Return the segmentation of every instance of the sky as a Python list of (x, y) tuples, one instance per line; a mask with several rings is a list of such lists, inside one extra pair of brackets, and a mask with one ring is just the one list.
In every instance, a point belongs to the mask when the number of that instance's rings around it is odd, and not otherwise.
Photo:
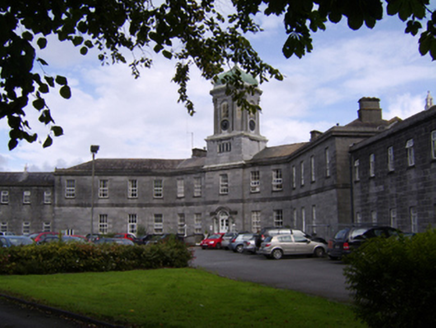
[[(57, 168), (66, 168), (91, 160), (90, 145), (100, 145), (96, 158), (148, 158), (177, 159), (190, 158), (193, 149), (206, 147), (205, 138), (213, 134), (213, 107), (210, 92), (213, 85), (193, 69), (188, 91), (197, 113), (190, 117), (182, 103), (177, 103), (177, 85), (171, 82), (175, 67), (175, 62), (153, 55), (154, 63), (152, 68), (142, 70), (140, 79), (133, 78), (129, 66), (120, 64), (102, 67), (95, 54), (80, 55), (78, 48), (49, 38), (49, 47), (40, 54), (50, 65), (43, 70), (48, 74), (67, 76), (73, 97), (67, 101), (52, 91), (46, 98), (57, 126), (62, 126), (65, 135), (54, 139), (53, 146), (44, 149), (42, 145), (49, 130), (38, 121), (38, 112), (30, 107), (26, 114), (33, 131), (42, 139), (30, 144), (22, 140), (13, 151), (8, 151), (9, 131), (6, 120), (0, 120), (0, 172), (39, 171), (50, 172)], [(418, 38), (404, 33), (405, 26), (397, 17), (384, 19), (372, 30), (365, 27), (358, 31), (351, 31), (343, 20), (338, 24), (329, 24), (326, 30), (313, 34), (313, 51), (302, 58), (285, 58), (281, 51), (286, 36), (281, 18), (260, 16), (258, 20), (264, 31), (249, 37), (254, 47), (265, 61), (280, 70), (285, 77), (284, 81), (270, 81), (259, 86), (262, 91), (260, 124), (261, 134), (268, 139), (268, 147), (308, 141), (312, 130), (325, 131), (336, 124), (345, 125), (357, 118), (358, 100), (363, 97), (376, 97), (380, 99), (384, 119), (388, 120), (396, 116), (403, 119), (423, 110), (428, 92), (436, 96), (436, 65), (429, 55), (422, 57), (418, 50)], [(35, 65), (35, 70), (41, 72), (41, 68)]]

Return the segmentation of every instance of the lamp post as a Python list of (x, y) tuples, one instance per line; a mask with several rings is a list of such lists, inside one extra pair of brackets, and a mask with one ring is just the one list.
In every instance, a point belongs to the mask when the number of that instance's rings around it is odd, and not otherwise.
[(95, 165), (95, 156), (97, 153), (99, 149), (99, 146), (97, 145), (91, 145), (90, 150), (92, 154), (92, 169), (91, 196), (91, 241), (93, 237), (93, 226), (94, 198), (94, 185)]

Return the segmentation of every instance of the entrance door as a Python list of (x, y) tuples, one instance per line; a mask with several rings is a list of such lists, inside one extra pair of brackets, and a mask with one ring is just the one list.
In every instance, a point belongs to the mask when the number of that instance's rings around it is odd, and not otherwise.
[(229, 228), (229, 222), (228, 215), (227, 213), (221, 212), (219, 215), (219, 231), (220, 233), (224, 233), (228, 232)]

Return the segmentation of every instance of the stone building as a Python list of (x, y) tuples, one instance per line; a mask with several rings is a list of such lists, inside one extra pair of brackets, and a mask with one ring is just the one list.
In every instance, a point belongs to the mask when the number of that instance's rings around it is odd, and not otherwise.
[(390, 225), (409, 232), (420, 232), (436, 222), (436, 105), (403, 121), (396, 122), (386, 130), (351, 147), (350, 154), (353, 173), (352, 181), (353, 205), (353, 221), (357, 224), (377, 224)]
[[(383, 148), (385, 139), (400, 140), (414, 138), (416, 164), (407, 185), (408, 190), (420, 189), (423, 183), (428, 185), (419, 197), (415, 197), (415, 208), (420, 216), (422, 206), (434, 213), (433, 207), (435, 191), (431, 183), (434, 179), (429, 167), (420, 167), (418, 163), (420, 149), (417, 144), (425, 141), (425, 136), (418, 138), (413, 131), (435, 128), (436, 120), (430, 115), (419, 124), (409, 124), (398, 119), (390, 121), (383, 120), (378, 98), (363, 98), (359, 101), (358, 118), (344, 126), (335, 126), (324, 132), (312, 131), (310, 140), (306, 142), (267, 148), (267, 140), (260, 132), (261, 123), (259, 114), (240, 110), (225, 91), (225, 85), (218, 80), (211, 92), (214, 113), (213, 134), (206, 138), (206, 149), (193, 149), (191, 159), (95, 159), (94, 192), (92, 192), (92, 161), (49, 173), (0, 173), (0, 213), (1, 229), (19, 233), (41, 230), (63, 231), (70, 234), (86, 234), (90, 232), (136, 232), (139, 227), (145, 228), (148, 233), (176, 233), (202, 236), (205, 232), (246, 231), (257, 231), (266, 226), (288, 226), (327, 238), (331, 237), (340, 226), (361, 222), (376, 222), (366, 219), (373, 208), (385, 206), (380, 196), (391, 192), (391, 181), (381, 189), (377, 181), (383, 175), (378, 173), (371, 179), (364, 179), (363, 173), (359, 182), (354, 181), (357, 160), (362, 173), (373, 147)], [(397, 205), (397, 226), (410, 231), (400, 212), (406, 209)], [(396, 165), (395, 188), (402, 188), (402, 173)], [(262, 91), (258, 90), (247, 99), (254, 104), (259, 104)], [(242, 72), (244, 83), (257, 86), (257, 81)], [(378, 223), (388, 223), (378, 209)], [(421, 231), (430, 218), (415, 228)], [(395, 160), (401, 160), (399, 153), (395, 153)], [(432, 179), (421, 179), (429, 173)], [(433, 113), (436, 109), (432, 109), (423, 113)], [(30, 201), (24, 201), (26, 195), (30, 196)], [(354, 216), (359, 212), (359, 220)], [(399, 199), (398, 204), (406, 202)]]

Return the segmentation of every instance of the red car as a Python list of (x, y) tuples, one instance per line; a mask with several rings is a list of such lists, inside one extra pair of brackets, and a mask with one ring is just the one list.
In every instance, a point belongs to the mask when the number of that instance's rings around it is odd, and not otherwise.
[(36, 243), (43, 242), (45, 239), (47, 235), (57, 235), (60, 233), (56, 232), (34, 232), (36, 233), (29, 234), (28, 237), (29, 237), (35, 241)]
[(134, 241), (136, 238), (136, 236), (132, 234), (128, 233), (119, 233), (114, 235), (114, 238), (123, 238), (128, 239), (132, 241)]
[(222, 240), (224, 235), (224, 233), (215, 233), (201, 241), (200, 246), (204, 249), (209, 248), (213, 248), (220, 249), (222, 244)]

